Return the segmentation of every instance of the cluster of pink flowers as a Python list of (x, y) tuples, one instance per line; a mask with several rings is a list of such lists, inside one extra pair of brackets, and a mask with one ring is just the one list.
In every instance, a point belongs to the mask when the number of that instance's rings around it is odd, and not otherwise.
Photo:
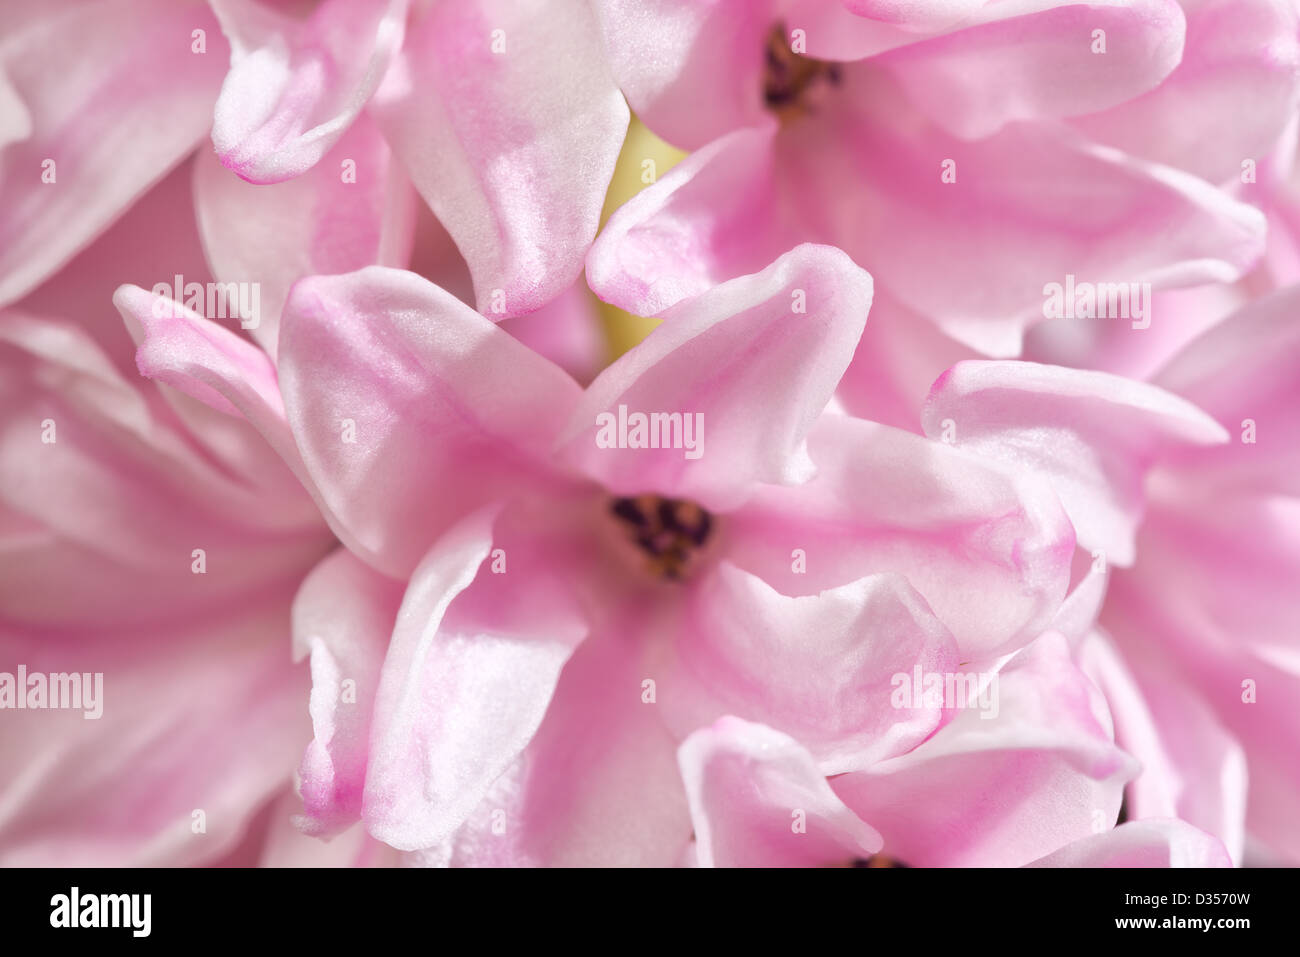
[[(49, 865), (1220, 866), (1300, 863), (1300, 41), (1300, 7), (1288, 0), (7, 0), (0, 9), (0, 863)], [(621, 356), (605, 356), (601, 329), (626, 321), (596, 300), (662, 322)], [(687, 157), (662, 175), (625, 141), (631, 117)], [(618, 164), (634, 169), (644, 188), (601, 219)]]

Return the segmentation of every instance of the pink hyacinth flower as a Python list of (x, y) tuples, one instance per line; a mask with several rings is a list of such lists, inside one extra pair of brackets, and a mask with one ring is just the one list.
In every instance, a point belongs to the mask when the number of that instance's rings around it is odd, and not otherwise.
[[(674, 743), (704, 722), (735, 713), (797, 735), (828, 774), (860, 769), (914, 747), (946, 719), (942, 707), (901, 711), (889, 705), (890, 676), (918, 665), (941, 673), (1016, 650), (1049, 626), (1064, 596), (1075, 537), (1047, 484), (980, 466), (941, 442), (822, 412), (855, 348), (871, 301), (871, 279), (837, 250), (806, 246), (680, 307), (651, 336), (601, 373), (587, 390), (473, 310), (416, 275), (380, 269), (300, 281), (288, 299), (276, 370), (237, 360), (240, 348), (192, 314), (164, 324), (150, 318), (156, 300), (142, 289), (119, 290), (119, 309), (146, 327), (140, 367), (193, 395), (240, 410), (289, 461), (346, 547), (312, 572), (295, 607), (295, 642), (312, 661), (315, 738), (303, 761), (304, 828), (330, 835), (360, 817), (371, 834), (397, 848), (454, 855), (456, 833), (483, 823), (496, 788), (523, 788), (522, 845), (496, 844), (515, 861), (677, 857), (689, 833), (680, 787), (662, 809), (681, 840), (650, 843), (610, 834), (580, 840), (599, 806), (652, 783), (646, 776), (674, 766)], [(703, 416), (698, 447), (609, 447), (597, 437), (628, 410)], [(625, 754), (576, 794), (562, 768), (615, 754)], [(802, 647), (802, 634), (824, 635), (820, 646)]]
[[(1264, 216), (1197, 176), (1088, 137), (1082, 124), (1160, 87), (1183, 58), (1186, 16), (1174, 0), (1139, 0), (1101, 4), (1052, 2), (897, 5), (814, 2), (695, 2), (604, 0), (598, 5), (614, 72), (633, 109), (659, 136), (694, 153), (617, 212), (588, 255), (588, 279), (601, 297), (640, 315), (654, 315), (720, 281), (753, 271), (799, 241), (838, 245), (877, 279), (882, 306), (934, 322), (948, 338), (989, 356), (1017, 356), (1025, 330), (1043, 321), (1043, 285), (1072, 273), (1096, 281), (1149, 282), (1156, 288), (1233, 280), (1254, 263), (1263, 250)], [(1295, 76), (1281, 76), (1282, 92), (1238, 104), (1251, 119), (1234, 126), (1253, 147), (1269, 132), (1280, 136)], [(1246, 29), (1278, 40), (1279, 56), (1294, 55), (1295, 37), (1282, 16)], [(1205, 68), (1233, 78), (1236, 60), (1208, 57)], [(1152, 109), (1174, 111), (1188, 93), (1164, 95)], [(1117, 118), (1107, 129), (1118, 143), (1123, 121)], [(1228, 87), (1241, 100), (1245, 79)]]

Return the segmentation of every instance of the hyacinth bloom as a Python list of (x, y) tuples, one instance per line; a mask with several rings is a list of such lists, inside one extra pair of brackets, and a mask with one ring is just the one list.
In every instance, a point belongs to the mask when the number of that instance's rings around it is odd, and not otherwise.
[(1142, 378), (1153, 375), (1194, 338), (1248, 300), (1299, 279), (1295, 185), (1296, 106), (1300, 93), (1300, 27), (1296, 5), (1282, 0), (1219, 0), (1182, 4), (1187, 23), (1183, 55), (1177, 67), (1154, 89), (1105, 111), (1069, 120), (1072, 127), (1089, 139), (1140, 158), (1194, 174), (1261, 210), (1267, 218), (1267, 245), (1262, 260), (1233, 286), (1215, 284), (1158, 295), (1151, 308), (1150, 328), (1138, 332), (1104, 317), (1068, 324), (1041, 323), (1027, 336), (1025, 356), (1043, 361), (1105, 370)]
[[(1019, 363), (966, 363), (937, 383), (927, 405), (926, 430), (937, 434), (940, 418), (954, 416), (958, 447), (1035, 467), (1050, 475), (1080, 533), (1080, 543), (1114, 568), (1097, 630), (1080, 643), (1079, 656), (1112, 702), (1119, 741), (1144, 763), (1144, 771), (1134, 782), (1128, 811), (1135, 818), (1178, 816), (1222, 838), (1237, 862), (1249, 847), (1259, 861), (1300, 860), (1292, 807), (1300, 756), (1293, 706), (1297, 683), (1294, 582), (1297, 576), (1295, 459), (1300, 437), (1294, 410), (1297, 360), (1296, 291), (1290, 288), (1251, 304), (1189, 345), (1145, 386), (1102, 373), (1043, 368), (1038, 376), (1027, 376)], [(1119, 407), (1144, 410), (1130, 421), (1147, 423), (1138, 432), (1117, 427)]]
[[(118, 308), (146, 329), (138, 360), (144, 373), (248, 419), (291, 464), (346, 547), (314, 569), (295, 602), (295, 646), (312, 661), (314, 739), (302, 761), (303, 829), (330, 836), (360, 818), (378, 840), (438, 863), (683, 862), (694, 812), (675, 772), (677, 746), (693, 731), (729, 714), (791, 736), (904, 861), (1027, 864), (1114, 822), (1124, 781), (1135, 769), (1110, 738), (1109, 719), (1052, 630), (1086, 627), (1087, 614), (1066, 613), (1075, 533), (1046, 481), (984, 464), (942, 442), (822, 411), (855, 347), (871, 300), (871, 280), (837, 250), (805, 246), (678, 309), (649, 337), (584, 389), (454, 297), (410, 274), (380, 269), (299, 282), (289, 299), (277, 368), (253, 346), (179, 307), (158, 318), (158, 299), (140, 288), (118, 291)], [(1017, 820), (1040, 819), (1029, 847), (972, 831), (969, 856), (942, 856), (907, 837), (929, 825), (887, 821), (886, 810), (852, 794), (854, 780), (924, 792), (926, 777), (960, 768), (1017, 798)], [(1004, 663), (1012, 693), (993, 738), (945, 705), (900, 708), (889, 703), (892, 676), (912, 670), (949, 673)], [(645, 410), (702, 413), (696, 457), (686, 442), (601, 441), (601, 430)], [(606, 832), (598, 822), (642, 794), (647, 834)], [(495, 840), (494, 814), (505, 814), (512, 840)]]
[(0, 568), (0, 673), (102, 675), (102, 716), (85, 720), (77, 709), (0, 711), (0, 776), (6, 783), (0, 826), (0, 861), (7, 865), (171, 866), (257, 860), (257, 850), (243, 839), (275, 794), (288, 789), (310, 725), (302, 705), (310, 685), (287, 651), (291, 601), (302, 578), (329, 548), (333, 538), (301, 485), (250, 425), (139, 377), (133, 341), (111, 303), (112, 292), (126, 277), (147, 285), (178, 273), (205, 282), (211, 278), (190, 206), (192, 165), (187, 163), (156, 184), (94, 242), (14, 306), (1, 310), (0, 511), (4, 515)]
[[(198, 150), (193, 188), (205, 249), (216, 280), (262, 284), (264, 315), (251, 333), (274, 356), (280, 306), (292, 282), (305, 275), (348, 271), (370, 264), (406, 266), (419, 205), (428, 204), (468, 264), (480, 309), (498, 320), (534, 312), (565, 292), (579, 276), (628, 122), (628, 108), (609, 73), (594, 15), (586, 3), (551, 4), (513, 0), (430, 4), (391, 0), (328, 0), (300, 5), (246, 0), (126, 0), (118, 4), (55, 0), (42, 4), (8, 3), (0, 14), (0, 175), (8, 200), (0, 211), (0, 305), (21, 299), (85, 247), (171, 169)], [(80, 69), (50, 52), (67, 48)]]
[[(1042, 319), (1043, 285), (1071, 273), (1097, 281), (1151, 282), (1156, 288), (1235, 279), (1263, 250), (1264, 217), (1196, 177), (1096, 142), (1079, 130), (1090, 116), (1117, 142), (1139, 119), (1107, 119), (1107, 112), (1157, 87), (1182, 60), (1186, 17), (1173, 0), (1112, 3), (835, 4), (831, 3), (655, 3), (653, 20), (633, 1), (600, 3), (612, 66), (633, 109), (663, 138), (695, 153), (618, 212), (589, 256), (588, 275), (597, 294), (633, 312), (650, 316), (720, 280), (748, 272), (797, 241), (835, 243), (871, 272), (878, 282), (878, 307), (932, 320), (950, 337), (987, 355), (1017, 355), (1024, 330)], [(1279, 16), (1262, 29), (1279, 39), (1278, 58), (1294, 57), (1295, 31)], [(1261, 124), (1279, 136), (1287, 120), (1286, 105), (1270, 95)], [(1209, 64), (1233, 72), (1236, 60)], [(1238, 95), (1249, 86), (1245, 78), (1230, 88)], [(1171, 111), (1183, 97), (1164, 96)]]
[[(1083, 726), (1050, 725), (1066, 748), (1056, 753), (1036, 739), (1027, 713), (1017, 718), (1008, 737), (985, 743), (951, 725), (917, 749), (868, 773), (845, 775), (827, 783), (807, 751), (790, 737), (765, 726), (727, 717), (692, 734), (680, 747), (679, 759), (689, 798), (698, 864), (710, 866), (852, 866), (1207, 867), (1231, 866), (1227, 853), (1217, 839), (1178, 819), (1131, 821), (1112, 829), (1086, 831), (1087, 802), (1059, 800), (1068, 779), (1088, 780), (1065, 758), (1102, 760), (1108, 742), (1083, 732)], [(1069, 713), (1040, 696), (1046, 691), (1082, 694), (1087, 679), (1060, 682), (1068, 672), (1052, 665), (1039, 673), (1037, 687), (1024, 689), (1045, 713)], [(1060, 774), (1059, 791), (1042, 781), (1020, 793), (1026, 775), (1006, 770), (1021, 755), (1035, 763), (1034, 773)], [(1014, 791), (1020, 803), (1006, 817), (993, 814), (969, 796), (1003, 797)], [(1118, 796), (1116, 777), (1109, 782), (1112, 800)], [(1071, 810), (1084, 820), (1069, 821)]]
[(1154, 754), (1144, 757), (1153, 768), (1178, 768), (1139, 779), (1135, 800), (1158, 814), (1174, 810), (1188, 821), (1241, 842), (1243, 833), (1262, 861), (1300, 862), (1300, 834), (1292, 813), (1300, 763), (1300, 733), (1294, 705), (1298, 684), (1295, 582), (1298, 574), (1296, 457), (1300, 439), (1295, 408), (1300, 343), (1295, 322), (1297, 295), (1294, 286), (1249, 305), (1193, 343), (1159, 373), (1155, 381), (1211, 413), (1229, 431), (1229, 443), (1186, 454), (1160, 466), (1150, 477), (1149, 507), (1137, 540), (1137, 562), (1117, 575), (1101, 622), (1132, 672), (1142, 700), (1129, 699), (1134, 745), (1140, 738)]
[[(1299, 863), (1295, 490), (1298, 230), (1295, 195), (1300, 8), (1285, 0), (13, 0), (0, 11), (0, 864), (528, 866), (1125, 867)], [(606, 368), (591, 293), (660, 325)], [(623, 138), (632, 112), (686, 158), (666, 173)], [(1075, 288), (1131, 286), (1122, 316), (1075, 312)], [(70, 671), (85, 679), (85, 709), (45, 706)], [(619, 161), (646, 187), (620, 208), (606, 188)]]
[[(1005, 661), (999, 671), (1001, 707), (997, 716), (962, 709), (914, 749), (828, 778), (826, 765), (805, 743), (769, 725), (726, 716), (678, 741), (667, 741), (640, 709), (599, 690), (598, 659), (585, 661), (583, 696), (568, 672), (537, 739), (489, 793), (485, 807), (444, 844), (415, 855), (417, 862), (456, 866), (610, 862), (696, 866), (900, 867), (907, 866), (1229, 866), (1221, 841), (1181, 821), (1153, 821), (1112, 830), (1125, 782), (1138, 768), (1113, 742), (1107, 711), (1096, 689), (1072, 662), (1064, 636), (1051, 631)], [(582, 817), (565, 810), (566, 787), (552, 778), (558, 769), (596, 783), (580, 790)], [(619, 733), (601, 732), (598, 747), (572, 755), (572, 740), (590, 740), (593, 720), (607, 727), (617, 713)], [(644, 845), (640, 853), (612, 857), (609, 843), (628, 843), (628, 819), (639, 823), (629, 836)], [(493, 830), (493, 812), (511, 821), (507, 830)], [(628, 729), (641, 731), (631, 747)]]
[(95, 675), (96, 699), (71, 710), (17, 709), (7, 700), (0, 743), (0, 776), (6, 784), (0, 819), (0, 861), (9, 866), (170, 866), (217, 862), (233, 852), (260, 806), (286, 787), (308, 725), (301, 706), (308, 684), (285, 647), (291, 602), (302, 577), (327, 549), (331, 537), (302, 488), (247, 424), (122, 371), (79, 325), (7, 309), (0, 313), (0, 378), (4, 412), (0, 443), (0, 672), (81, 676), (88, 696)]
[[(648, 316), (803, 239), (839, 244), (877, 279), (875, 313), (838, 395), (853, 414), (915, 430), (924, 390), (943, 370), (964, 359), (1007, 354), (1145, 378), (1249, 295), (1297, 276), (1291, 176), (1300, 75), (1296, 9), (1282, 0), (1223, 0), (1189, 4), (911, 3), (656, 4), (656, 18), (637, 16), (640, 3), (602, 3), (602, 21), (616, 75), (634, 109), (662, 136), (697, 152), (616, 214), (589, 257), (588, 276), (598, 295), (634, 313)], [(1098, 282), (1151, 283), (1155, 293), (1142, 331), (1111, 318), (1044, 321), (1044, 286), (1071, 276)], [(716, 69), (715, 39), (728, 19), (728, 70)], [(1264, 248), (1265, 220), (1246, 204), (1267, 212), (1267, 260), (1252, 270)], [(1249, 285), (1236, 294), (1222, 283), (1245, 274)], [(638, 55), (647, 32), (658, 57)], [(1106, 52), (1098, 53), (1096, 29), (1105, 32)], [(1179, 250), (1165, 239), (1197, 243)]]

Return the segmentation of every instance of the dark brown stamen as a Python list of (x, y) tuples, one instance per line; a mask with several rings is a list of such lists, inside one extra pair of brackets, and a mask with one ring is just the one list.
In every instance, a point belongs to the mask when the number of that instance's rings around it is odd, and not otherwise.
[(629, 528), (629, 538), (647, 558), (647, 566), (655, 576), (670, 580), (680, 580), (687, 575), (697, 553), (709, 539), (713, 521), (711, 515), (695, 503), (651, 495), (616, 498), (610, 504), (610, 512)]
[(626, 498), (614, 499), (611, 505), (611, 510), (614, 515), (627, 522), (638, 526), (645, 525), (647, 520), (634, 499)]
[(784, 24), (777, 23), (768, 35), (765, 53), (764, 100), (767, 107), (785, 119), (811, 112), (819, 85), (839, 86), (842, 81), (842, 69), (838, 64), (817, 60), (795, 52), (791, 48), (789, 36)]
[(857, 858), (852, 861), (851, 866), (855, 868), (907, 868), (910, 866), (900, 861), (882, 854), (877, 854), (867, 858)]

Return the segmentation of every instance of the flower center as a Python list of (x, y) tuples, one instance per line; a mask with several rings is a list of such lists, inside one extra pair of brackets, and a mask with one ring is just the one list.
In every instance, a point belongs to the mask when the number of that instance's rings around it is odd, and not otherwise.
[(796, 53), (783, 23), (777, 23), (768, 35), (765, 53), (764, 100), (767, 107), (784, 121), (812, 112), (815, 105), (827, 88), (840, 86), (842, 78), (841, 67), (837, 64), (818, 60)]
[(910, 866), (900, 861), (882, 854), (876, 854), (866, 858), (855, 858), (849, 866), (856, 868), (906, 868)]
[(617, 498), (610, 503), (610, 511), (622, 525), (630, 539), (645, 558), (648, 569), (657, 577), (675, 581), (681, 580), (688, 575), (696, 557), (709, 539), (714, 520), (709, 512), (692, 502), (647, 494), (635, 497)]

